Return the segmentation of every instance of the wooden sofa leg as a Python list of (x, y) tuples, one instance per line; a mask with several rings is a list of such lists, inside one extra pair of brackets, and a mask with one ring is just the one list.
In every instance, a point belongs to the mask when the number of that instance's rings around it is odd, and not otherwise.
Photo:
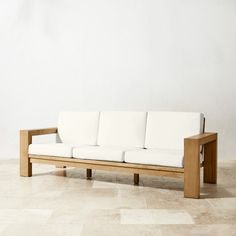
[(20, 131), (20, 176), (29, 177), (33, 176), (32, 175), (32, 163), (30, 163), (30, 160), (28, 156), (28, 147), (32, 142), (32, 136), (28, 133), (30, 132), (24, 131)]
[(135, 172), (134, 177), (134, 185), (139, 185), (139, 174), (136, 174)]
[(215, 141), (205, 144), (204, 149), (204, 156), (203, 179), (204, 183), (209, 183), (216, 184), (217, 182), (217, 138)]
[(184, 145), (184, 197), (189, 198), (200, 198), (200, 146), (198, 142), (199, 141), (191, 140), (185, 140)]
[(88, 169), (86, 170), (87, 178), (87, 179), (91, 179), (92, 177), (92, 169)]

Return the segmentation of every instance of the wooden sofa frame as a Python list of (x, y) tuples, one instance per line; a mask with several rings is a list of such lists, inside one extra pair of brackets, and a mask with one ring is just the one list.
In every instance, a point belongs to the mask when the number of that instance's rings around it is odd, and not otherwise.
[[(134, 184), (138, 185), (139, 181), (139, 174), (184, 178), (184, 197), (189, 198), (200, 198), (200, 168), (203, 167), (203, 179), (204, 183), (217, 184), (217, 133), (205, 133), (186, 138), (184, 140), (184, 168), (166, 167), (153, 165), (125, 163), (106, 161), (76, 159), (63, 157), (32, 155), (28, 155), (28, 147), (32, 142), (32, 137), (37, 135), (56, 134), (57, 132), (57, 128), (44, 128), (46, 129), (22, 130), (20, 132), (20, 175), (23, 176), (28, 177), (32, 176), (32, 164), (35, 163), (49, 164), (64, 167), (74, 167), (87, 169), (87, 178), (92, 178), (92, 169), (107, 170), (129, 172), (134, 174)], [(204, 155), (204, 162), (200, 164), (200, 157), (201, 147), (203, 147)]]

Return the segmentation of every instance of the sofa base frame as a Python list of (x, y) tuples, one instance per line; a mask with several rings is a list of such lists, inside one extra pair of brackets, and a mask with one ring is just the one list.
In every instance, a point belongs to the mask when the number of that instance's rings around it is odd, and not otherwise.
[[(128, 172), (134, 174), (134, 184), (139, 185), (139, 174), (183, 178), (184, 182), (184, 197), (189, 198), (200, 198), (200, 168), (203, 167), (203, 179), (204, 183), (217, 184), (217, 133), (206, 133), (197, 135), (184, 139), (184, 168), (168, 167), (154, 165), (138, 164), (114, 162), (110, 161), (88, 160), (71, 158), (50, 156), (32, 155), (28, 155), (28, 147), (32, 142), (32, 136), (37, 135), (42, 135), (46, 134), (57, 133), (57, 128), (47, 128), (49, 129), (31, 130), (22, 130), (20, 133), (20, 175), (26, 177), (32, 176), (32, 164), (37, 163), (54, 165), (58, 167), (73, 167), (86, 169), (87, 180), (92, 178), (92, 169), (123, 172)], [(204, 155), (204, 162), (200, 164), (200, 150), (203, 145)]]
[(86, 160), (70, 158), (61, 157), (47, 156), (33, 155), (29, 155), (30, 162), (31, 164), (35, 163), (48, 164), (59, 166), (82, 168), (87, 169), (87, 178), (91, 178), (91, 169), (105, 170), (123, 172), (127, 172), (135, 174), (140, 174), (153, 175), (171, 177), (184, 177), (184, 168), (179, 168), (165, 167), (153, 165), (149, 165), (135, 164), (115, 162), (105, 161)]

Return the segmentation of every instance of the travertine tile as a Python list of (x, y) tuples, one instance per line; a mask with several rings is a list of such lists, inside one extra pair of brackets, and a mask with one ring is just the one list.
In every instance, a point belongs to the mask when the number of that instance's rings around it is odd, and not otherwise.
[(98, 210), (93, 210), (89, 212), (87, 220), (87, 224), (119, 224), (120, 222), (120, 211), (117, 209), (96, 209)]
[(235, 236), (236, 234), (236, 226), (232, 225), (216, 224), (208, 225), (204, 224), (206, 225), (164, 225), (161, 226), (163, 236), (191, 236), (189, 235), (198, 236), (220, 236), (224, 235), (231, 236)]
[(162, 236), (162, 234), (161, 229), (159, 225), (121, 225), (119, 224), (115, 225), (103, 224), (99, 225), (97, 224), (93, 225), (89, 224), (85, 224), (83, 228), (82, 235), (83, 236), (109, 236), (113, 235), (118, 236), (133, 236), (131, 235), (138, 236)]
[(70, 209), (65, 209), (61, 208), (63, 209), (55, 209), (51, 216), (48, 220), (47, 223), (50, 224), (78, 224), (82, 225), (86, 222), (88, 218), (89, 210), (83, 209), (74, 209), (68, 208)]
[(113, 188), (117, 189), (118, 187), (116, 183), (112, 182), (100, 181), (94, 180), (93, 185), (92, 187), (97, 189), (98, 188)]
[(0, 210), (3, 209), (19, 209), (24, 208), (24, 205), (25, 199), (21, 197), (0, 197)]
[(83, 227), (82, 233), (81, 236), (114, 236), (120, 236), (120, 234), (119, 232), (114, 225), (104, 224), (100, 225), (96, 224), (95, 225), (89, 224), (85, 224)]
[(236, 217), (235, 210), (229, 210), (223, 211), (225, 210), (220, 210), (212, 208), (208, 208), (210, 209), (205, 209), (193, 210), (189, 209), (187, 210), (189, 213), (193, 218), (196, 224), (232, 224), (236, 222)]
[(12, 223), (14, 222), (15, 224), (32, 223), (46, 223), (52, 213), (52, 210), (48, 209), (0, 209), (0, 223)]
[(92, 210), (84, 209), (80, 210), (74, 209), (75, 210), (69, 209), (58, 209), (53, 212), (53, 213), (49, 219), (48, 219), (47, 223), (52, 224), (61, 224), (59, 223), (66, 224), (100, 224), (119, 224), (120, 222), (120, 215), (119, 210), (111, 209), (90, 209)]
[(93, 177), (94, 181), (99, 182), (103, 181), (104, 183), (104, 181), (108, 183), (115, 183), (116, 181), (116, 174), (113, 172), (111, 175), (107, 170), (106, 172), (98, 170), (95, 170), (93, 174)]
[(69, 225), (63, 224), (43, 224), (45, 225), (39, 224), (12, 224), (5, 228), (0, 235), (3, 236), (80, 236), (82, 231), (82, 225), (76, 224), (67, 224)]
[(208, 201), (214, 208), (221, 209), (230, 209), (235, 210), (235, 214), (236, 212), (236, 198), (216, 198), (214, 199), (206, 199), (206, 201)]
[(154, 210), (148, 209), (131, 209), (133, 210), (127, 209), (123, 209), (120, 211), (121, 223), (122, 224), (194, 224), (194, 222), (192, 218), (186, 211), (182, 210), (170, 210), (158, 209)]
[(2, 232), (9, 226), (6, 224), (0, 224), (0, 235), (2, 235)]

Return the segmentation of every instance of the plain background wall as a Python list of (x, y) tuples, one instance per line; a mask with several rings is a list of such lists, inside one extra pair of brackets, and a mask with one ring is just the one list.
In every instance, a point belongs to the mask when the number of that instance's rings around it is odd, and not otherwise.
[(0, 1), (0, 139), (0, 158), (18, 158), (18, 133), (20, 128), (33, 128), (55, 126), (59, 110), (163, 110), (186, 111), (200, 111), (204, 113), (207, 119), (207, 131), (219, 131), (219, 158), (236, 158), (236, 38), (236, 0), (20, 0)]

